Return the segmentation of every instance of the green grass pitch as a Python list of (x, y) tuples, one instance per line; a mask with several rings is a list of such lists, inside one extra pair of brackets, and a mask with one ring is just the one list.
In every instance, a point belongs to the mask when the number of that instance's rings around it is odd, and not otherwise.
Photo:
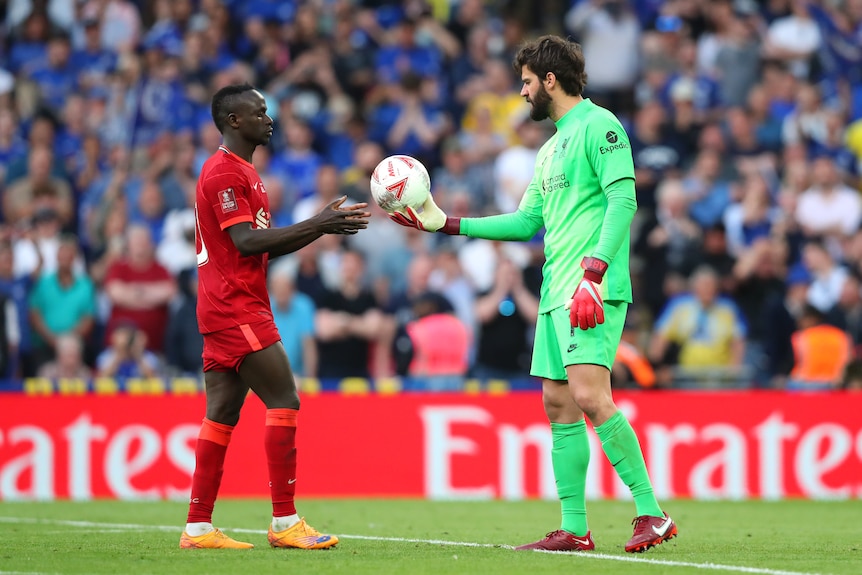
[(234, 537), (254, 543), (257, 548), (247, 551), (178, 550), (187, 505), (177, 502), (0, 503), (0, 574), (78, 574), (191, 575), (288, 573), (297, 575), (332, 574), (369, 575), (391, 574), (466, 575), (480, 574), (675, 575), (719, 573), (862, 575), (862, 500), (845, 501), (721, 502), (670, 501), (664, 505), (679, 525), (680, 536), (642, 555), (625, 554), (622, 547), (631, 534), (632, 502), (589, 502), (590, 525), (597, 545), (596, 553), (582, 554), (515, 552), (508, 547), (534, 540), (558, 526), (558, 505), (547, 501), (434, 502), (415, 500), (300, 500), (300, 512), (320, 531), (341, 535), (339, 547), (325, 551), (273, 550), (265, 542), (270, 509), (266, 500), (225, 500), (216, 504), (215, 524)]

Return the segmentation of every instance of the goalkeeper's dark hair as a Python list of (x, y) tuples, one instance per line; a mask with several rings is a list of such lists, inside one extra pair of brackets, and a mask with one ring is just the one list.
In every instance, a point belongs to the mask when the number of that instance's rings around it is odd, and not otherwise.
[(211, 110), (212, 117), (215, 124), (220, 133), (222, 133), (227, 123), (228, 116), (235, 111), (235, 107), (240, 95), (255, 89), (252, 85), (246, 83), (242, 84), (235, 84), (226, 86), (218, 90), (214, 95), (212, 99)]
[(550, 72), (554, 74), (558, 83), (567, 94), (573, 96), (581, 95), (587, 83), (587, 75), (585, 71), (585, 61), (580, 45), (573, 41), (554, 35), (544, 35), (523, 45), (516, 55), (513, 61), (513, 68), (519, 76), (522, 72), (522, 68), (526, 66), (542, 80)]

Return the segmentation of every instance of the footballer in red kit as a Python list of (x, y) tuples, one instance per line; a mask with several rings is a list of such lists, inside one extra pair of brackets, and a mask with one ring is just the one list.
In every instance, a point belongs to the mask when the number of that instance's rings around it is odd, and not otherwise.
[(267, 265), (271, 258), (297, 251), (325, 234), (354, 234), (367, 227), (369, 214), (365, 202), (344, 207), (346, 196), (331, 202), (313, 217), (290, 226), (272, 229), (266, 190), (251, 162), (255, 147), (268, 144), (274, 130), (264, 96), (248, 84), (225, 86), (212, 97), (212, 119), (223, 136), (223, 145), (204, 163), (197, 186), (195, 211), (198, 276), (198, 325), (204, 341), (203, 364), (206, 393), (206, 412), (195, 448), (195, 465), (186, 526), (180, 538), (180, 549), (222, 548), (249, 549), (253, 544), (234, 540), (212, 525), (212, 518), (230, 438), (250, 389), (266, 406), (264, 442), (273, 510), (267, 538), (273, 548), (327, 549), (339, 543), (337, 536), (321, 534), (297, 514), (294, 499), (297, 476), (297, 451), (295, 445), (299, 400), (291, 367), (273, 319), (267, 287)]
[(261, 349), (280, 340), (273, 321), (266, 281), (266, 272), (269, 259), (267, 252), (242, 257), (226, 230), (235, 224), (248, 223), (255, 229), (270, 228), (269, 207), (265, 189), (254, 167), (222, 145), (203, 165), (196, 192), (196, 242), (199, 285), (197, 314), (200, 331), (206, 335), (203, 358), (205, 371), (221, 368), (235, 369), (247, 353)]
[[(247, 222), (257, 229), (270, 228), (270, 218), (268, 200), (262, 182), (253, 166), (232, 153), (224, 146), (220, 146), (218, 152), (206, 161), (201, 172), (196, 194), (197, 233), (196, 238), (197, 258), (200, 287), (198, 306), (198, 319), (202, 333), (210, 333), (246, 323), (253, 323), (272, 319), (266, 281), (267, 253), (242, 257), (235, 247), (226, 229), (236, 224)], [(235, 278), (235, 282), (224, 282), (222, 278)]]

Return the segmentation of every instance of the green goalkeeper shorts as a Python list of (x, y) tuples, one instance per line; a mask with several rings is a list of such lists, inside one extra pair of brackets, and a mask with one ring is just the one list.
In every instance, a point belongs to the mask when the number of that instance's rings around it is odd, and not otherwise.
[(625, 321), (628, 303), (619, 301), (604, 301), (605, 322), (585, 331), (577, 327), (572, 328), (568, 311), (564, 306), (538, 315), (530, 375), (555, 380), (567, 381), (566, 366), (577, 364), (596, 364), (611, 369), (622, 334)]

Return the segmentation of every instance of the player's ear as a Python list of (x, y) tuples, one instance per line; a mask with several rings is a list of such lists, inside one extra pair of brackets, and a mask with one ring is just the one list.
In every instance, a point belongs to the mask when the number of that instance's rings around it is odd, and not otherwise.
[(544, 81), (546, 85), (546, 89), (550, 89), (553, 88), (556, 83), (556, 77), (554, 73), (552, 72), (548, 72), (545, 77)]
[(237, 128), (239, 123), (238, 118), (238, 116), (234, 113), (229, 113), (227, 116), (227, 124), (234, 128)]

